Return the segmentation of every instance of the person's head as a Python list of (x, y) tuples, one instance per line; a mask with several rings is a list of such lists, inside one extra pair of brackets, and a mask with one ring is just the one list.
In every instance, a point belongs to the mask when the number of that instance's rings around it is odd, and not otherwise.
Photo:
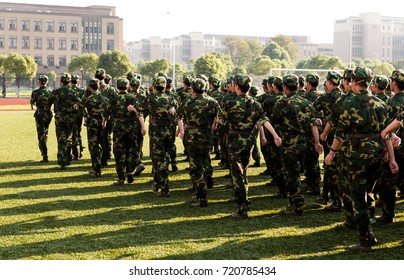
[(98, 68), (95, 73), (95, 78), (96, 78), (101, 81), (103, 81), (105, 79), (106, 73), (104, 69), (100, 68)]
[(283, 78), (280, 76), (275, 76), (277, 77), (273, 77), (273, 81), (272, 86), (273, 84), (273, 89), (275, 92), (276, 93), (283, 92)]
[(237, 93), (237, 87), (241, 92), (242, 93), (247, 93), (249, 90), (252, 84), (252, 79), (250, 76), (239, 73), (234, 76), (233, 82), (235, 86), (236, 91)]
[(261, 84), (264, 92), (267, 92), (268, 90), (268, 79), (264, 78), (266, 79), (263, 79)]
[(118, 78), (117, 81), (117, 89), (121, 91), (126, 91), (128, 89), (129, 85), (129, 81), (125, 78)]
[(305, 85), (305, 81), (306, 81), (304, 76), (300, 75), (299, 76), (299, 88), (302, 89), (303, 89)]
[(253, 85), (252, 85), (249, 91), (249, 95), (253, 97), (256, 97), (259, 91), (259, 88), (257, 86)]
[(351, 87), (353, 71), (352, 69), (345, 69), (343, 74), (342, 81), (341, 86), (342, 84), (343, 90), (347, 91), (351, 89)]
[(183, 82), (184, 86), (190, 87), (192, 83), (193, 78), (189, 75), (184, 75), (183, 78)]
[(159, 75), (155, 77), (154, 77), (152, 81), (152, 85), (155, 90), (160, 91), (164, 91), (165, 87), (166, 89), (167, 82), (166, 78), (164, 76), (160, 75)]
[(268, 91), (272, 91), (274, 88), (274, 84), (275, 76), (269, 76), (267, 79), (267, 87)]
[(333, 87), (337, 87), (340, 86), (342, 78), (342, 74), (336, 71), (329, 71), (327, 75), (326, 81)]
[(64, 85), (68, 85), (71, 80), (71, 76), (70, 73), (62, 73), (60, 79), (61, 84)]
[(71, 84), (76, 85), (77, 85), (80, 79), (79, 75), (75, 74), (72, 74), (71, 77)]
[(88, 87), (90, 87), (93, 91), (97, 91), (99, 89), (100, 85), (100, 81), (98, 79), (94, 78), (93, 78), (89, 80), (88, 83)]
[(217, 90), (220, 86), (220, 82), (221, 83), (219, 79), (216, 77), (213, 76), (209, 77), (209, 83), (213, 89)]
[(309, 90), (313, 89), (317, 89), (318, 85), (319, 85), (320, 77), (318, 74), (307, 74), (306, 79), (306, 89)]
[(106, 75), (104, 79), (104, 81), (107, 85), (111, 83), (110, 82), (112, 81), (112, 79), (111, 75), (107, 74)]
[(377, 75), (372, 79), (371, 83), (372, 91), (377, 92), (384, 92), (386, 89), (389, 83), (389, 79), (386, 76), (382, 75)]
[(404, 72), (402, 69), (398, 69), (393, 71), (390, 78), (391, 82), (390, 85), (391, 89), (393, 89), (393, 85), (394, 83), (397, 87), (399, 91), (404, 91)]
[(289, 74), (283, 77), (283, 88), (285, 92), (285, 93), (297, 91), (299, 83), (299, 77), (293, 74)]
[(138, 78), (134, 76), (130, 81), (130, 86), (133, 90), (137, 90), (140, 86), (140, 81), (141, 80), (137, 79)]
[(192, 83), (191, 87), (193, 92), (197, 94), (203, 94), (205, 90), (206, 84), (206, 83), (203, 79), (199, 78), (196, 78), (196, 79), (192, 81)]
[(46, 86), (48, 82), (49, 79), (48, 78), (46, 75), (40, 75), (38, 79), (39, 84), (43, 86)]
[(368, 87), (370, 83), (374, 76), (374, 75), (371, 69), (364, 67), (356, 67), (352, 75), (352, 88), (355, 92), (359, 92), (359, 91)]
[(220, 87), (221, 92), (226, 93), (228, 92), (227, 84), (227, 80), (223, 80), (222, 82), (221, 80)]

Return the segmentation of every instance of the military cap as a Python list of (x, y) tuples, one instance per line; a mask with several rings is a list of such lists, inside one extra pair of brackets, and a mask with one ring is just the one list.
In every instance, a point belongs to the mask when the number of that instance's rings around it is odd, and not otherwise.
[(159, 75), (155, 77), (154, 77), (152, 81), (152, 85), (155, 87), (160, 87), (165, 88), (167, 83), (167, 81), (165, 77), (160, 75)]
[(387, 77), (383, 75), (376, 75), (372, 80), (371, 84), (376, 84), (378, 88), (382, 89), (386, 89), (389, 83), (389, 81)]
[(130, 81), (130, 86), (135, 87), (139, 87), (140, 85), (140, 81), (141, 80), (137, 79), (138, 78), (134, 76)]
[(234, 76), (234, 83), (240, 86), (247, 86), (251, 87), (252, 83), (252, 78), (250, 76), (239, 73)]
[(249, 91), (249, 92), (252, 96), (256, 96), (258, 94), (259, 88), (257, 86), (253, 85), (252, 85)]
[(306, 82), (308, 82), (312, 84), (317, 82), (318, 83), (320, 79), (320, 76), (317, 74), (308, 74), (306, 77)]
[(138, 73), (135, 73), (135, 77), (137, 77), (137, 79), (141, 81), (142, 79), (142, 75)]
[(353, 70), (351, 69), (345, 69), (343, 75), (343, 79), (351, 80), (353, 75)]
[(223, 80), (222, 82), (221, 80), (220, 86), (222, 90), (226, 90), (227, 92), (227, 84), (228, 84), (227, 80)]
[(264, 85), (266, 86), (268, 83), (268, 79), (265, 78), (265, 80), (264, 78), (261, 84), (261, 85), (265, 86)]
[(391, 77), (389, 78), (395, 81), (404, 82), (404, 71), (402, 69), (398, 69), (393, 71)]
[(65, 82), (69, 82), (71, 81), (71, 77), (70, 73), (62, 73), (60, 79), (60, 81)]
[(166, 80), (168, 76), (166, 73), (159, 72), (161, 73), (157, 73), (159, 74), (156, 76), (161, 76), (165, 78)]
[(297, 86), (299, 84), (299, 80), (298, 76), (297, 76), (293, 74), (289, 74), (283, 77), (283, 85), (287, 86), (288, 87)]
[(126, 77), (129, 81), (134, 77), (137, 75), (132, 71), (131, 71), (127, 73)]
[(281, 86), (283, 85), (283, 81), (282, 77), (276, 76), (278, 77), (274, 77), (273, 82), (273, 84), (277, 86)]
[(273, 84), (275, 79), (275, 76), (269, 76), (267, 79), (267, 83), (269, 84)]
[(327, 76), (326, 80), (332, 82), (334, 84), (340, 84), (342, 77), (342, 76), (339, 72), (333, 71), (329, 71), (327, 75)]
[(79, 75), (75, 74), (71, 75), (71, 81), (75, 81), (76, 82), (80, 79)]
[(193, 78), (189, 75), (184, 75), (183, 78), (183, 83), (188, 84), (186, 85), (191, 85)]
[(107, 83), (108, 84), (112, 79), (111, 75), (107, 74), (106, 75), (104, 79), (105, 83)]
[(98, 68), (95, 73), (95, 77), (99, 79), (104, 79), (106, 74), (105, 70), (101, 68)]
[(197, 76), (195, 77), (202, 79), (206, 82), (208, 82), (208, 77), (206, 75), (202, 74), (197, 74)]
[(97, 86), (98, 88), (100, 83), (99, 79), (93, 78), (88, 81), (88, 86), (92, 87)]
[(171, 77), (168, 77), (166, 78), (167, 84), (172, 84), (173, 82), (173, 81)]
[(220, 83), (221, 83), (219, 79), (215, 77), (213, 77), (213, 76), (209, 78), (209, 83), (210, 83), (215, 87), (220, 87)]
[(305, 79), (306, 80), (304, 76), (300, 75), (299, 75), (298, 79), (299, 77), (299, 83), (305, 83)]
[(357, 82), (359, 83), (362, 82), (370, 82), (374, 76), (372, 70), (368, 69), (370, 68), (362, 67), (356, 67), (356, 69), (354, 70), (352, 78)]
[(200, 78), (198, 78), (194, 80), (193, 79), (191, 87), (197, 92), (199, 92), (204, 91), (206, 86), (206, 82), (202, 79)]
[(39, 82), (44, 84), (48, 82), (48, 77), (45, 75), (40, 75), (38, 79)]
[(126, 78), (118, 78), (117, 81), (117, 87), (120, 88), (128, 88), (129, 82)]

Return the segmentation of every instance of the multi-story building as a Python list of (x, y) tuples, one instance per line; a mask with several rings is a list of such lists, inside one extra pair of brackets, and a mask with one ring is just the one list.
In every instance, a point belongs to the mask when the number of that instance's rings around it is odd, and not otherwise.
[(94, 53), (98, 55), (107, 50), (118, 50), (123, 51), (123, 20), (115, 15), (115, 7), (109, 6), (96, 6), (80, 7), (8, 3), (0, 2), (0, 54), (6, 54), (13, 52), (25, 55), (30, 55), (38, 65), (38, 73), (45, 73), (53, 70), (59, 73), (67, 71), (67, 66), (73, 57), (86, 53)]
[(404, 18), (382, 16), (377, 13), (364, 13), (356, 17), (351, 17), (344, 19), (335, 21), (334, 26), (334, 55), (341, 57), (342, 60), (347, 63), (357, 58), (362, 59), (378, 59), (382, 62), (393, 62), (404, 59)]

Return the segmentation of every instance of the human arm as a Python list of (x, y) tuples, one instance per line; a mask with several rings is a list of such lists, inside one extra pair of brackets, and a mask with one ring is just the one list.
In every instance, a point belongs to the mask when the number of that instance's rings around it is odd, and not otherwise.
[(273, 136), (275, 144), (279, 147), (280, 145), (281, 147), (282, 141), (282, 140), (278, 135), (269, 121), (265, 121), (263, 125), (271, 134)]

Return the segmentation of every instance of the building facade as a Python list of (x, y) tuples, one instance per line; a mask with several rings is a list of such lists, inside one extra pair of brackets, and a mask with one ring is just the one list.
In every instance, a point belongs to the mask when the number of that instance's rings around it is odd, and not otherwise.
[(46, 73), (53, 70), (58, 74), (66, 71), (71, 59), (84, 53), (94, 53), (98, 55), (108, 50), (124, 50), (123, 35), (123, 20), (115, 15), (115, 7), (109, 6), (96, 6), (80, 7), (8, 3), (0, 2), (0, 54), (6, 54), (13, 52), (31, 56), (38, 65), (38, 73)]
[(339, 56), (346, 64), (355, 59), (379, 59), (382, 63), (399, 61), (404, 59), (404, 18), (391, 17), (383, 16), (377, 13), (364, 13), (356, 17), (348, 17), (350, 18), (335, 21), (334, 26), (334, 55)]

